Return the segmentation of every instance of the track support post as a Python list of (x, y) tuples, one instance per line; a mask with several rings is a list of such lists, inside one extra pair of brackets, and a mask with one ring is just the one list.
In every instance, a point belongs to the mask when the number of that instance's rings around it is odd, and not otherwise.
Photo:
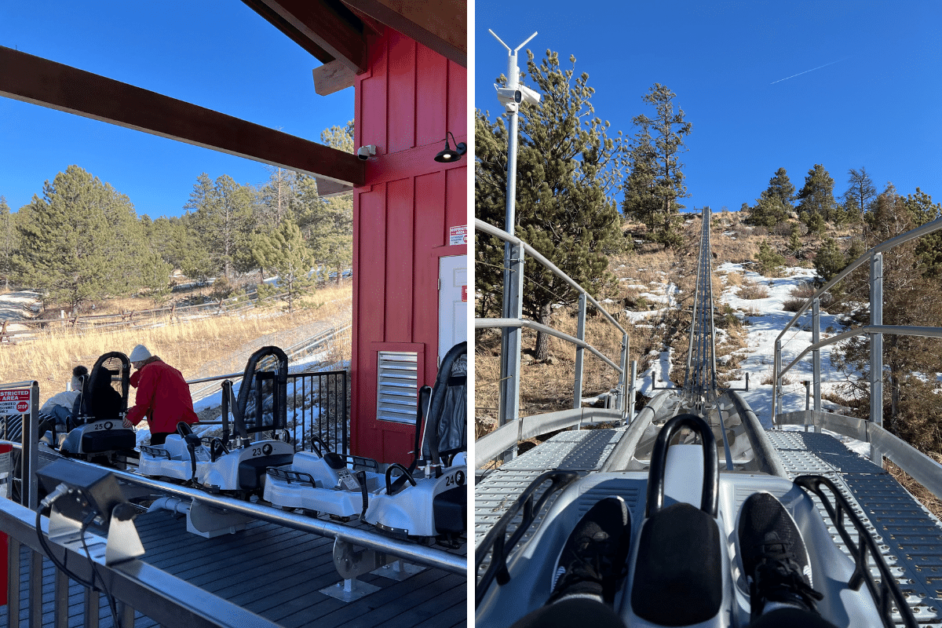
[[(580, 409), (582, 406), (583, 380), (583, 370), (584, 348), (578, 345), (576, 350), (574, 384), (573, 409)], [(583, 292), (579, 294), (578, 308), (577, 337), (581, 342), (585, 340), (586, 307), (587, 301), (586, 294)]]
[(625, 422), (627, 415), (627, 405), (626, 401), (627, 395), (627, 389), (628, 371), (629, 337), (626, 331), (623, 335), (620, 364), (621, 372), (619, 378), (617, 406), (616, 409), (620, 410), (622, 414), (622, 421)]
[[(499, 426), (519, 419), (519, 401), (522, 328), (503, 328), (502, 334), (500, 397)], [(505, 318), (518, 319), (522, 317), (522, 292), (524, 276), (524, 250), (522, 244), (507, 243), (508, 256), (505, 261), (506, 265), (504, 292), (503, 314)], [(516, 454), (516, 446), (505, 459), (512, 459)]]
[(781, 372), (782, 368), (782, 359), (781, 340), (776, 338), (774, 352), (774, 365), (773, 394), (772, 423), (775, 424), (775, 416), (782, 413), (782, 392), (781, 388), (782, 384)]
[[(821, 411), (821, 363), (820, 350), (816, 349), (812, 351), (813, 361), (813, 408), (816, 412)], [(820, 342), (820, 300), (816, 298), (812, 303), (812, 341), (814, 345)], [(815, 426), (815, 432), (819, 434), (821, 430), (820, 426)]]
[[(882, 427), (883, 411), (883, 338), (882, 333), (872, 333), (870, 337), (870, 421), (874, 424)], [(883, 257), (881, 252), (877, 252), (872, 255), (870, 262), (870, 324), (876, 326), (883, 325)], [(882, 456), (871, 442), (871, 459), (882, 468)]]

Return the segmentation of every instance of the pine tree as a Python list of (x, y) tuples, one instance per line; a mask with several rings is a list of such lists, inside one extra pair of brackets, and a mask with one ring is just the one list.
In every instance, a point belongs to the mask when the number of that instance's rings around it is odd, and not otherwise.
[(782, 266), (785, 261), (784, 257), (773, 250), (769, 244), (768, 240), (763, 240), (760, 244), (760, 250), (756, 257), (760, 274), (773, 277), (778, 275)]
[(293, 311), (294, 300), (303, 292), (311, 288), (314, 280), (310, 277), (313, 261), (313, 257), (302, 236), (300, 228), (290, 219), (283, 222), (280, 228), (269, 235), (259, 234), (255, 240), (253, 252), (260, 267), (272, 270), (278, 274), (278, 287), (287, 292), (289, 312)]
[(779, 168), (770, 180), (769, 185), (766, 191), (767, 196), (771, 198), (777, 198), (789, 211), (793, 211), (792, 201), (795, 195), (795, 187), (791, 183), (786, 171), (784, 168)]
[(655, 83), (643, 97), (643, 101), (655, 107), (656, 114), (653, 120), (642, 114), (634, 118), (633, 123), (640, 128), (633, 141), (629, 155), (632, 175), (638, 170), (634, 182), (629, 175), (628, 188), (631, 193), (626, 195), (623, 207), (625, 214), (645, 221), (651, 231), (654, 239), (668, 246), (678, 246), (683, 239), (677, 228), (676, 216), (683, 207), (677, 200), (689, 196), (684, 181), (683, 165), (679, 160), (679, 155), (687, 150), (683, 140), (692, 131), (692, 124), (685, 121), (685, 114), (681, 108), (675, 114), (673, 100), (677, 95), (665, 86)]
[(140, 264), (141, 287), (147, 291), (147, 295), (153, 302), (155, 307), (158, 307), (167, 300), (171, 292), (170, 275), (173, 269), (171, 265), (163, 260), (161, 256), (154, 252), (149, 252), (141, 257)]
[(824, 234), (827, 226), (825, 220), (821, 214), (815, 213), (805, 214), (806, 222), (809, 232), (821, 236)]
[(830, 237), (825, 239), (815, 257), (814, 262), (814, 266), (819, 277), (826, 282), (843, 270), (847, 265), (845, 257), (836, 241)]
[(815, 164), (806, 177), (804, 186), (797, 196), (799, 200), (799, 212), (803, 220), (807, 225), (812, 215), (818, 214), (827, 222), (835, 222), (837, 207), (833, 194), (834, 181), (821, 164)]
[[(575, 74), (575, 57), (570, 57), (571, 68), (561, 69), (558, 54), (549, 50), (539, 66), (529, 52), (528, 73), (544, 97), (540, 106), (521, 105), (516, 200), (516, 234), (595, 296), (614, 285), (614, 278), (608, 271), (608, 257), (623, 250), (624, 243), (618, 210), (611, 196), (623, 179), (619, 169), (624, 150), (621, 138), (608, 138), (605, 129), (611, 126), (596, 116), (590, 100), (595, 91), (588, 83), (588, 74)], [(507, 147), (507, 129), (501, 116), (491, 123), (488, 114), (477, 111), (475, 121), (476, 162), (475, 201), (478, 218), (503, 229), (505, 215)], [(566, 283), (531, 261), (525, 267), (524, 315), (543, 324), (550, 324), (553, 304), (573, 304), (579, 295)], [(483, 297), (478, 307), (490, 312), (499, 311), (503, 278), (503, 242), (477, 235), (475, 248), (477, 287)], [(541, 333), (537, 335), (536, 359), (548, 357), (548, 337)]]
[(132, 283), (125, 272), (135, 246), (141, 246), (128, 222), (137, 223), (133, 207), (128, 199), (81, 168), (73, 165), (57, 175), (52, 183), (45, 181), (43, 199), (36, 196), (20, 212), (17, 228), (20, 240), (30, 242), (30, 247), (20, 247), (13, 259), (23, 282), (44, 291), (44, 301), (67, 302), (73, 311), (83, 302), (104, 298), (107, 294), (126, 293)]
[(15, 218), (11, 213), (5, 197), (0, 196), (0, 272), (4, 275), (5, 289), (9, 290), (10, 275), (13, 273), (13, 255), (17, 247), (15, 224)]
[(214, 182), (204, 173), (199, 176), (185, 209), (192, 210), (190, 225), (195, 232), (202, 246), (207, 247), (212, 261), (212, 273), (222, 273), (228, 278), (232, 277), (233, 264), (242, 250), (248, 247), (252, 223), (252, 210), (254, 195), (250, 189), (237, 183), (229, 175), (222, 175)]
[(788, 243), (788, 248), (797, 257), (800, 253), (802, 246), (801, 237), (800, 239), (801, 231), (798, 224), (793, 224)]
[[(942, 347), (935, 339), (912, 336), (888, 335), (884, 337), (884, 398), (882, 402), (884, 421), (889, 430), (922, 451), (938, 451), (942, 446), (942, 408), (939, 404), (936, 386), (921, 381), (922, 374), (936, 372), (942, 360)], [(927, 274), (925, 265), (918, 251), (920, 240), (913, 240), (883, 253), (883, 324), (888, 325), (934, 327), (942, 326), (942, 301), (938, 296), (938, 279)], [(868, 226), (865, 246), (873, 246), (915, 228), (917, 223), (906, 200), (891, 185), (875, 199), (866, 215)], [(839, 348), (845, 368), (858, 372), (854, 379), (864, 383), (868, 380), (869, 354), (868, 341), (866, 337), (851, 339)], [(870, 312), (865, 308), (853, 308), (849, 313), (856, 324), (867, 324)], [(867, 294), (867, 275), (863, 273), (855, 279), (857, 293)], [(869, 389), (864, 385), (858, 385), (862, 408), (869, 408)]]
[(794, 187), (791, 183), (784, 168), (779, 168), (770, 180), (768, 188), (762, 192), (754, 207), (749, 208), (748, 224), (768, 227), (772, 227), (788, 219), (790, 213), (794, 209), (791, 203), (794, 193)]
[[(920, 238), (917, 242), (916, 252), (925, 268), (926, 277), (933, 277), (937, 279), (942, 276), (942, 231), (937, 231)], [(912, 218), (915, 227), (917, 227), (942, 217), (942, 205), (932, 202), (931, 196), (923, 192), (917, 186), (915, 194), (906, 196), (902, 202)]]
[(844, 194), (845, 206), (845, 213), (849, 214), (854, 220), (862, 219), (864, 212), (868, 211), (871, 204), (876, 196), (876, 189), (864, 166), (859, 171), (851, 167), (848, 172), (849, 177), (848, 182), (849, 187)]

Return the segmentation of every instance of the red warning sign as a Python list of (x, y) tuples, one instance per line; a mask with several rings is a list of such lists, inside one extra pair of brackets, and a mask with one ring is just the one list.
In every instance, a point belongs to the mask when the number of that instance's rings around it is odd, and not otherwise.
[(13, 389), (0, 390), (0, 416), (5, 416), (29, 413), (31, 406), (31, 388)]
[(462, 301), (463, 302), (467, 302), (467, 285), (462, 285), (461, 289)]

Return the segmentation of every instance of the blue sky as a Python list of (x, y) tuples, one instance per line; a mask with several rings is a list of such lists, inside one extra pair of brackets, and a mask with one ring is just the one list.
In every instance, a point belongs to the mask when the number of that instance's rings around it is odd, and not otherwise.
[[(541, 0), (476, 0), (476, 31), (475, 106), (496, 116), (499, 110), (492, 82), (506, 70), (507, 51), (486, 31), (490, 27), (513, 49), (536, 30), (540, 34), (526, 46), (540, 59), (548, 48), (559, 52), (561, 61), (575, 54), (577, 72), (587, 72), (597, 93), (592, 99), (598, 116), (613, 123), (611, 130), (634, 134), (631, 117), (654, 110), (640, 99), (655, 82), (669, 86), (693, 127), (683, 159), (690, 197), (684, 201), (685, 206), (738, 209), (743, 202), (753, 203), (778, 168), (784, 167), (797, 190), (815, 163), (823, 164), (835, 181), (836, 196), (847, 188), (847, 169), (865, 166), (880, 191), (890, 180), (901, 194), (913, 193), (917, 186), (942, 202), (942, 1), (729, 1), (617, 2)], [(521, 68), (525, 70), (526, 55), (521, 51)]]
[[(323, 98), (315, 94), (311, 71), (321, 63), (240, 2), (230, 0), (94, 1), (80, 3), (48, 0), (0, 1), (0, 44), (316, 141), (323, 129), (353, 119), (353, 88)], [(0, 97), (0, 191), (14, 211), (42, 192), (43, 183), (71, 164), (79, 165), (130, 197), (138, 212), (152, 217), (180, 215), (198, 175), (204, 171), (214, 178), (227, 173), (240, 183), (261, 183), (269, 177), (263, 164), (65, 113)]]

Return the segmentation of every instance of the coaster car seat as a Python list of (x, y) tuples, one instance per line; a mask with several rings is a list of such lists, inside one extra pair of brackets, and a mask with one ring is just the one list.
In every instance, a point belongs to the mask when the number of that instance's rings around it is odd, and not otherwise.
[(132, 452), (136, 445), (136, 437), (133, 429), (124, 427), (123, 422), (127, 412), (131, 363), (124, 353), (112, 352), (103, 355), (97, 360), (89, 376), (83, 383), (77, 416), (69, 422), (70, 431), (59, 448), (61, 454), (88, 459), (92, 457), (99, 458), (112, 452)]
[[(452, 540), (464, 533), (467, 508), (466, 426), (467, 422), (467, 342), (462, 342), (451, 348), (443, 359), (429, 400), (422, 445), (409, 469), (394, 463), (387, 468), (385, 475), (385, 488), (365, 505), (363, 519), (383, 532), (400, 538), (417, 537), (446, 537)], [(421, 415), (417, 418), (416, 432), (417, 437), (422, 430)], [(396, 470), (401, 475), (393, 481), (392, 475)]]

